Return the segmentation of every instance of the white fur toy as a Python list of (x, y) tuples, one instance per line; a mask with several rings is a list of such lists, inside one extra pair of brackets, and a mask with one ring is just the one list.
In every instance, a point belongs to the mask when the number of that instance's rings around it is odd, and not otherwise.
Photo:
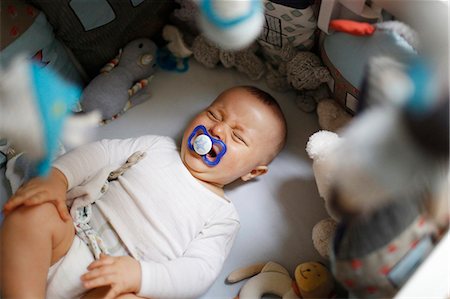
[(338, 215), (332, 211), (332, 210), (329, 206), (330, 190), (332, 186), (334, 177), (333, 178), (335, 164), (331, 155), (342, 142), (342, 139), (335, 133), (327, 131), (319, 131), (311, 136), (307, 144), (306, 150), (309, 156), (313, 161), (313, 170), (319, 194), (324, 199), (326, 209), (331, 217), (321, 220), (313, 227), (312, 234), (313, 245), (322, 257), (329, 257), (330, 243), (339, 219)]
[[(448, 165), (449, 113), (448, 80), (440, 82), (425, 61), (419, 58), (404, 65), (382, 57), (373, 60), (368, 69), (368, 74), (361, 95), (362, 112), (341, 132), (342, 139), (332, 133), (320, 132), (312, 135), (306, 150), (312, 159), (319, 193), (340, 217), (338, 226), (326, 235), (324, 226), (313, 229), (314, 245), (319, 252), (329, 254), (334, 276), (350, 293), (350, 297), (365, 298), (392, 298), (431, 252), (441, 234), (440, 229), (448, 229), (448, 213), (435, 214), (436, 206), (443, 210), (447, 210), (440, 201), (442, 192), (447, 192), (443, 203), (448, 204)], [(321, 242), (316, 242), (318, 238), (322, 238)], [(326, 248), (317, 248), (325, 244)]]
[[(36, 167), (35, 171), (37, 175), (47, 175), (50, 169), (51, 162), (59, 148), (59, 139), (65, 129), (73, 134), (65, 134), (65, 141), (69, 142), (71, 146), (78, 144), (86, 138), (84, 129), (94, 127), (101, 117), (96, 112), (82, 116), (76, 121), (72, 122), (67, 126), (66, 120), (71, 110), (77, 102), (81, 94), (80, 89), (59, 78), (57, 74), (48, 69), (21, 57), (14, 59), (9, 68), (5, 70), (0, 70), (0, 128), (0, 136), (9, 140), (18, 152), (25, 151), (30, 159), (36, 162)], [(70, 127), (76, 127), (81, 131), (82, 136), (73, 133)]]
[(257, 37), (260, 33), (263, 27), (264, 17), (263, 5), (261, 0), (245, 0), (235, 1), (213, 0), (194, 0), (198, 5), (200, 12), (199, 20), (199, 25), (205, 36), (223, 49), (230, 50), (237, 50), (242, 49), (251, 44)]

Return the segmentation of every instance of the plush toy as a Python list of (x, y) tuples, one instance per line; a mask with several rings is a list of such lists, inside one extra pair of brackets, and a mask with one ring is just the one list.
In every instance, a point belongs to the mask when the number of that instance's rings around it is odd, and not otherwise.
[(344, 110), (342, 106), (338, 104), (336, 100), (327, 98), (324, 98), (318, 102), (316, 110), (317, 115), (320, 128), (324, 130), (335, 132), (343, 128), (351, 121), (352, 117), (349, 113)]
[(405, 24), (398, 21), (390, 21), (380, 22), (372, 24), (347, 20), (333, 20), (327, 26), (332, 32), (328, 35), (323, 34), (320, 40), (320, 51), (322, 60), (329, 70), (333, 78), (330, 86), (334, 99), (353, 114), (357, 113), (359, 94), (367, 63), (371, 58), (383, 56), (405, 63), (412, 57), (417, 56), (418, 46), (419, 42), (417, 33)]
[(217, 45), (222, 49), (227, 50), (241, 50), (247, 47), (256, 40), (262, 29), (264, 21), (263, 7), (262, 0), (225, 1), (219, 0), (176, 0), (180, 7), (174, 10), (173, 17), (176, 24), (180, 22), (183, 23), (181, 27), (190, 34), (196, 35), (201, 34), (205, 36), (209, 41)]
[[(198, 12), (198, 7), (193, 0), (174, 0), (180, 6), (174, 10), (172, 14), (172, 22), (176, 24), (176, 25), (180, 24), (179, 27), (183, 29), (183, 32), (189, 34), (187, 35), (192, 35), (196, 36), (200, 33), (196, 22), (199, 11)], [(190, 44), (192, 43), (192, 39), (189, 43)]]
[(178, 28), (174, 26), (170, 25), (164, 25), (162, 32), (162, 37), (168, 42), (166, 46), (173, 55), (178, 58), (186, 58), (192, 55), (192, 52), (184, 42), (182, 34)]
[(325, 206), (327, 211), (331, 217), (321, 220), (313, 227), (312, 234), (313, 245), (322, 257), (329, 258), (329, 254), (331, 246), (331, 241), (339, 220), (339, 215), (335, 213), (329, 205), (331, 196), (330, 191), (333, 181), (333, 162), (331, 153), (337, 148), (342, 141), (336, 133), (327, 131), (319, 131), (310, 137), (306, 147), (306, 150), (309, 156), (313, 161), (313, 172), (315, 177), (316, 183), (320, 197), (325, 200)]
[[(286, 63), (286, 79), (289, 85), (299, 92), (296, 101), (299, 108), (306, 112), (311, 112), (315, 110), (318, 101), (328, 97), (328, 90), (325, 84), (332, 79), (328, 70), (322, 63), (319, 57), (311, 52), (303, 51), (297, 53), (290, 61)], [(308, 90), (313, 95), (311, 96), (307, 94)]]
[(240, 50), (248, 46), (257, 38), (261, 31), (264, 21), (262, 0), (225, 1), (219, 0), (195, 0), (199, 8), (198, 22), (201, 30), (206, 37), (220, 46), (220, 48), (227, 50)]
[[(245, 74), (254, 80), (264, 77), (269, 88), (279, 91), (286, 91), (294, 88), (297, 92), (296, 102), (299, 108), (306, 112), (313, 112), (322, 99), (330, 99), (325, 103), (321, 105), (321, 109), (317, 111), (322, 129), (336, 130), (349, 121), (350, 115), (343, 109), (331, 102), (328, 88), (326, 84), (331, 78), (328, 69), (322, 65), (319, 57), (313, 53), (308, 51), (314, 44), (314, 31), (316, 27), (316, 21), (310, 1), (289, 1), (275, 0), (273, 1), (264, 1), (264, 14), (266, 21), (263, 31), (256, 42), (242, 50), (236, 51), (224, 50), (220, 44), (211, 41), (201, 35), (197, 36), (192, 43), (192, 51), (195, 59), (208, 68), (212, 68), (219, 64), (228, 68), (232, 67)], [(189, 24), (189, 19), (196, 15), (188, 1), (180, 1), (182, 7), (177, 12), (177, 16)]]
[(99, 119), (99, 115), (95, 113), (77, 117), (72, 117), (70, 122), (69, 114), (81, 95), (81, 89), (63, 80), (51, 70), (21, 57), (16, 57), (9, 68), (0, 72), (0, 102), (2, 109), (0, 109), (0, 136), (7, 139), (14, 147), (17, 153), (24, 151), (30, 160), (34, 162), (32, 167), (34, 175), (47, 175), (50, 169), (51, 162), (59, 147), (59, 140), (61, 136), (73, 146), (86, 138), (85, 130), (89, 131)]
[(112, 120), (133, 106), (141, 103), (149, 98), (149, 90), (148, 85), (150, 78), (154, 73), (156, 69), (156, 56), (157, 48), (153, 41), (145, 38), (141, 38), (128, 43), (116, 58), (109, 63), (102, 69), (101, 73), (90, 82), (83, 91), (82, 97), (80, 102), (83, 110), (87, 112), (97, 110), (101, 112), (102, 120)]
[[(267, 65), (261, 57), (257, 53), (260, 49), (259, 44), (253, 44), (249, 47), (240, 51), (225, 51), (209, 41), (201, 35), (194, 40), (192, 47), (192, 51), (195, 59), (208, 68), (212, 68), (221, 63), (226, 67), (234, 67), (239, 71), (248, 75), (251, 79), (256, 80), (262, 77), (266, 72), (266, 64), (269, 69), (267, 73), (267, 78), (268, 86), (277, 90), (285, 90), (292, 87), (299, 91), (308, 91), (316, 89), (323, 83), (327, 82), (331, 78), (327, 69), (320, 63), (320, 58), (311, 52), (304, 51), (291, 55), (286, 52), (286, 57), (292, 57), (288, 62), (282, 63), (279, 67), (284, 70), (279, 69), (275, 71), (271, 65)], [(323, 89), (319, 92), (323, 95)]]
[(167, 43), (164, 48), (159, 48), (157, 58), (157, 63), (160, 68), (164, 70), (180, 72), (186, 72), (189, 68), (189, 64), (188, 62), (189, 58), (193, 53), (185, 43), (183, 39), (183, 35), (178, 28), (172, 25), (164, 25), (162, 32), (162, 37)]
[[(361, 98), (365, 110), (341, 132), (341, 138), (330, 132), (315, 133), (308, 144), (307, 151), (314, 160), (313, 167), (319, 191), (339, 217), (337, 227), (327, 240), (326, 233), (322, 236), (328, 245), (320, 250), (329, 252), (334, 276), (354, 296), (359, 298), (378, 297), (393, 297), (432, 250), (442, 228), (447, 229), (450, 212), (447, 207), (437, 216), (429, 206), (442, 206), (442, 192), (448, 192), (449, 174), (448, 155), (449, 145), (449, 114), (448, 79), (441, 81), (434, 79), (440, 77), (432, 73), (421, 58), (413, 59), (407, 64), (402, 64), (385, 57), (373, 60), (369, 65)], [(318, 239), (318, 233), (314, 232), (313, 238)]]
[(334, 289), (334, 280), (328, 269), (320, 263), (314, 262), (308, 262), (298, 265), (295, 270), (295, 280), (293, 281), (287, 270), (279, 264), (274, 262), (268, 262), (264, 264), (255, 264), (234, 271), (227, 277), (227, 282), (234, 283), (253, 276), (244, 284), (236, 298), (243, 299), (251, 299), (260, 298), (265, 294), (271, 294), (276, 295), (284, 299), (311, 298), (332, 298)]
[[(263, 33), (258, 37), (259, 51), (271, 68), (272, 74), (278, 73), (286, 79), (286, 67), (299, 51), (305, 51), (311, 49), (314, 44), (314, 31), (316, 27), (316, 21), (313, 10), (309, 1), (288, 1), (274, 0), (272, 1), (264, 1), (264, 15), (266, 23), (260, 25), (259, 31), (263, 30)], [(222, 44), (213, 39), (211, 43), (221, 49), (229, 50), (228, 46), (223, 48)], [(320, 83), (313, 87), (308, 84), (298, 89), (315, 89)], [(309, 60), (313, 59), (314, 61), (310, 62), (315, 68), (316, 62), (320, 59), (307, 57)], [(306, 58), (304, 56), (296, 58), (299, 60)], [(288, 84), (283, 84), (283, 87), (288, 88)], [(240, 34), (247, 34), (244, 30)], [(291, 71), (294, 71), (295, 67), (291, 67)], [(271, 80), (268, 87), (272, 87)], [(318, 74), (313, 78), (320, 77)], [(259, 1), (249, 1), (253, 3)], [(275, 87), (277, 82), (273, 82)], [(321, 69), (316, 71), (319, 73)], [(310, 79), (311, 82), (315, 79)]]
[[(326, 83), (331, 78), (327, 68), (323, 66), (318, 56), (311, 52), (305, 51), (295, 52), (291, 59), (289, 54), (287, 57), (288, 61), (280, 63), (278, 71), (281, 77), (284, 77), (288, 85), (299, 91), (317, 89), (322, 83)], [(273, 86), (269, 80), (268, 85)]]
[(243, 50), (235, 51), (229, 51), (221, 49), (201, 35), (200, 35), (195, 38), (192, 47), (193, 55), (198, 62), (209, 68), (213, 68), (220, 63), (227, 68), (234, 68), (247, 75), (254, 80), (260, 79), (265, 74), (265, 65), (261, 58), (255, 54), (259, 47), (256, 43)]
[[(263, 34), (259, 37), (258, 42), (261, 47), (261, 52), (266, 62), (268, 71), (266, 81), (269, 87), (275, 90), (284, 91), (293, 88), (298, 91), (297, 102), (299, 108), (306, 112), (311, 112), (315, 110), (318, 101), (329, 97), (329, 93), (326, 87), (321, 84), (330, 80), (330, 75), (328, 71), (322, 64), (316, 55), (308, 51), (312, 49), (315, 43), (315, 33), (317, 22), (312, 1), (306, 0), (293, 1), (285, 0), (264, 1), (266, 22)], [(322, 90), (315, 91), (319, 86)]]

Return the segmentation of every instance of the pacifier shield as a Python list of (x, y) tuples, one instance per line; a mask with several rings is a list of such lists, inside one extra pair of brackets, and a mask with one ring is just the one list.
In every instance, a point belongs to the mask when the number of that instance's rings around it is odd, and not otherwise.
[(193, 143), (193, 147), (195, 152), (200, 155), (205, 155), (211, 151), (213, 144), (211, 138), (210, 138), (206, 135), (200, 135), (196, 137)]
[(221, 159), (225, 154), (227, 150), (226, 146), (224, 142), (210, 135), (207, 130), (203, 125), (198, 125), (193, 131), (190, 135), (188, 139), (188, 145), (189, 149), (193, 151), (200, 156), (204, 162), (209, 166), (215, 166), (219, 163)]

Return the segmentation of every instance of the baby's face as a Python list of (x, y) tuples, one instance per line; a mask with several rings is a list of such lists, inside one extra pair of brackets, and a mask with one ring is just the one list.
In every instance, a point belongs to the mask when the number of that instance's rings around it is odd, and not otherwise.
[[(196, 116), (187, 127), (184, 133), (181, 148), (181, 159), (193, 176), (202, 181), (220, 186), (223, 186), (249, 173), (258, 166), (268, 164), (269, 157), (276, 151), (276, 140), (279, 140), (281, 127), (270, 107), (243, 88), (233, 88), (224, 92), (207, 108)], [(210, 135), (224, 142), (227, 147), (227, 151), (218, 165), (213, 167), (206, 165), (200, 156), (189, 149), (187, 142), (190, 134), (199, 125), (205, 126)]]

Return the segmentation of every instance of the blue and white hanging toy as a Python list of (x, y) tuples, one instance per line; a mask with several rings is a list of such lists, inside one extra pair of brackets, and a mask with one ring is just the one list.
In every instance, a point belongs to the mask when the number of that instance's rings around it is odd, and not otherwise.
[(7, 139), (14, 147), (16, 151), (26, 153), (29, 159), (35, 163), (34, 175), (44, 176), (48, 174), (51, 167), (51, 163), (60, 146), (60, 137), (63, 137), (63, 141), (66, 145), (75, 146), (84, 142), (92, 127), (97, 126), (100, 117), (97, 112), (69, 118), (69, 114), (79, 100), (81, 93), (81, 88), (65, 81), (47, 67), (43, 68), (42, 66), (23, 57), (23, 56), (16, 57), (7, 69), (0, 69), (0, 136)]
[(211, 136), (203, 125), (200, 125), (195, 128), (191, 134), (188, 139), (188, 145), (189, 149), (195, 152), (202, 157), (202, 161), (209, 166), (216, 166), (220, 161), (225, 154), (227, 150), (227, 148), (224, 142)]
[(253, 42), (258, 36), (263, 28), (264, 20), (264, 10), (262, 0), (245, 0), (235, 1), (213, 0), (194, 0), (198, 5), (200, 11), (199, 18), (199, 24), (201, 29), (207, 38), (215, 42), (222, 48), (228, 50), (236, 50), (244, 48)]

